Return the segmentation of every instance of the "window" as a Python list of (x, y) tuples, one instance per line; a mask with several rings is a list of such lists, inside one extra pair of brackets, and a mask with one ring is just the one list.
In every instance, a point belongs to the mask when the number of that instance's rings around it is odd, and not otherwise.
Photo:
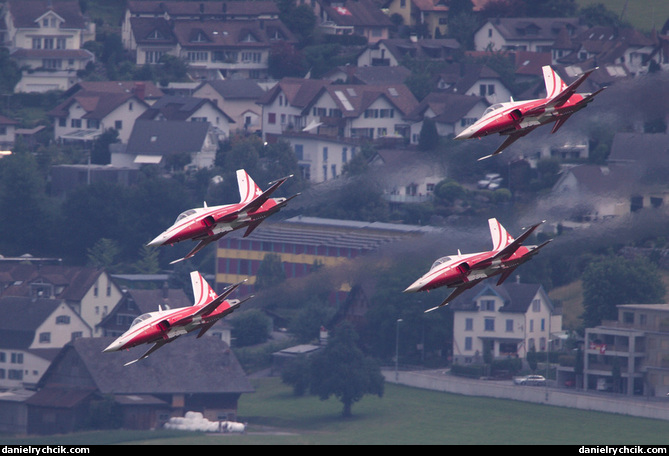
[(471, 318), (466, 318), (465, 321), (465, 331), (473, 331), (473, 319)]
[(69, 324), (70, 322), (70, 317), (66, 315), (56, 316), (56, 324)]
[(117, 120), (116, 122), (115, 120), (115, 129), (117, 130), (121, 130), (122, 128), (122, 122), (121, 120)]
[(495, 327), (494, 322), (495, 322), (494, 318), (485, 318), (484, 321), (484, 330), (489, 332), (490, 331), (494, 331), (495, 329)]
[(473, 347), (473, 339), (470, 337), (466, 337), (465, 340), (465, 348), (463, 348), (467, 351), (471, 351)]
[(327, 165), (323, 165), (323, 179), (324, 181), (327, 180)]
[(32, 49), (41, 49), (41, 38), (33, 38), (32, 41)]
[(165, 53), (166, 52), (160, 51), (147, 51), (145, 55), (145, 63), (150, 64), (154, 64), (159, 63), (160, 60)]
[(331, 174), (332, 178), (336, 178), (337, 177), (336, 166), (334, 163), (332, 166), (331, 164)]
[(327, 162), (328, 160), (328, 149), (327, 147), (323, 147), (323, 162)]
[(22, 364), (23, 362), (23, 353), (11, 353), (11, 363), (14, 364)]
[(43, 67), (47, 69), (58, 69), (62, 68), (62, 59), (43, 59), (42, 62)]
[(80, 119), (71, 119), (71, 127), (74, 128), (81, 128), (82, 124), (82, 120)]
[(529, 320), (529, 332), (533, 332), (534, 330), (534, 320)]
[(53, 49), (54, 47), (54, 39), (52, 38), (44, 38), (44, 49)]
[(342, 152), (342, 162), (345, 163), (347, 162), (347, 155), (348, 150), (347, 147), (343, 147)]
[(480, 310), (483, 311), (495, 311), (495, 301), (491, 299), (482, 299), (480, 303)]
[(39, 343), (50, 343), (51, 339), (50, 334), (50, 332), (44, 332), (39, 334)]
[(303, 145), (301, 144), (295, 144), (294, 146), (294, 150), (296, 157), (298, 161), (304, 159)]
[(542, 318), (540, 321), (541, 331), (545, 331), (546, 330), (545, 325), (545, 319)]
[(535, 312), (539, 312), (541, 309), (541, 301), (538, 299), (534, 299), (532, 302), (532, 311)]
[(67, 119), (65, 118), (60, 118), (59, 117), (58, 122), (59, 127), (66, 127)]
[(129, 102), (128, 105), (128, 109), (129, 111), (133, 111), (134, 106), (132, 102)]
[(511, 319), (507, 319), (506, 322), (506, 332), (512, 333), (513, 331), (513, 320)]
[(87, 119), (87, 128), (92, 129), (99, 129), (100, 122), (96, 119)]
[(274, 113), (268, 113), (268, 123), (271, 124), (276, 124), (276, 114)]
[(66, 38), (57, 38), (56, 43), (56, 49), (66, 49)]

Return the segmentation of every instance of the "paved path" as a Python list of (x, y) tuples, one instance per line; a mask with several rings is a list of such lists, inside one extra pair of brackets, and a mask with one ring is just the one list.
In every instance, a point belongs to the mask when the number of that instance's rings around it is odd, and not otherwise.
[(390, 369), (382, 371), (387, 382), (401, 384), (414, 387), (466, 395), (501, 398), (574, 408), (666, 420), (669, 421), (669, 398), (649, 398), (636, 396), (632, 397), (609, 393), (600, 393), (581, 391), (573, 389), (536, 386), (526, 386), (514, 385), (511, 380), (483, 380), (454, 376), (444, 369), (415, 371), (396, 371)]

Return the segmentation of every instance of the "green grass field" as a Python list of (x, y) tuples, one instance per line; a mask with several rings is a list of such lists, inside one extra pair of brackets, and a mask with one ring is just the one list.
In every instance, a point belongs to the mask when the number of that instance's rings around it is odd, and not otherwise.
[(669, 422), (505, 400), (455, 395), (387, 384), (384, 397), (368, 396), (353, 406), (353, 417), (345, 420), (340, 417), (341, 405), (334, 397), (324, 402), (313, 396), (295, 398), (291, 390), (276, 378), (253, 380), (257, 392), (243, 395), (239, 403), (240, 421), (248, 422), (247, 433), (243, 435), (208, 435), (175, 431), (145, 432), (116, 431), (83, 433), (74, 435), (20, 439), (1, 438), (3, 444), (112, 444), (211, 445), (224, 444), (247, 445), (355, 444), (384, 445), (421, 444), (446, 445), (482, 445), (505, 444), (532, 445), (665, 445), (669, 444)]

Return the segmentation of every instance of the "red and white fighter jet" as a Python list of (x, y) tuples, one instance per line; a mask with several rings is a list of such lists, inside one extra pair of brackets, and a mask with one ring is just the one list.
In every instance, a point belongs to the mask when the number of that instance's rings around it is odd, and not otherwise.
[(195, 302), (192, 306), (173, 309), (163, 309), (159, 306), (158, 311), (141, 315), (134, 320), (128, 330), (102, 351), (105, 352), (112, 352), (131, 348), (143, 344), (155, 344), (139, 358), (125, 364), (127, 366), (145, 358), (164, 345), (187, 333), (200, 329), (197, 339), (204, 335), (217, 321), (233, 312), (243, 302), (251, 298), (251, 296), (243, 300), (225, 300), (242, 282), (228, 286), (220, 296), (216, 294), (199, 272), (195, 271), (190, 273)]
[(514, 142), (540, 126), (549, 123), (554, 122), (551, 133), (555, 133), (568, 120), (571, 115), (587, 106), (602, 89), (590, 94), (579, 94), (575, 91), (596, 68), (591, 69), (582, 74), (568, 86), (562, 80), (556, 72), (549, 66), (542, 67), (546, 91), (546, 98), (522, 101), (513, 101), (494, 104), (486, 109), (480, 119), (453, 138), (459, 140), (482, 137), (494, 134), (507, 136), (506, 140), (498, 148), (493, 154), (478, 158), (481, 160), (498, 154), (508, 147)]
[(523, 246), (522, 244), (542, 222), (532, 226), (516, 239), (509, 235), (506, 230), (495, 218), (488, 219), (493, 246), (491, 251), (467, 254), (462, 254), (458, 249), (458, 254), (440, 258), (434, 262), (429, 271), (404, 290), (405, 293), (427, 291), (444, 286), (455, 289), (440, 305), (425, 311), (426, 313), (446, 305), (463, 292), (490, 277), (501, 274), (497, 284), (502, 284), (513, 272), (517, 267), (529, 260), (538, 253), (541, 248), (548, 244), (551, 240), (546, 241), (539, 246)]
[(205, 202), (204, 207), (191, 209), (180, 214), (173, 225), (150, 242), (148, 246), (172, 245), (182, 241), (191, 239), (199, 242), (185, 257), (171, 262), (172, 264), (191, 257), (210, 243), (216, 241), (229, 232), (246, 227), (245, 237), (249, 235), (264, 219), (277, 212), (299, 193), (289, 198), (270, 198), (271, 194), (292, 175), (271, 182), (269, 188), (263, 192), (243, 169), (236, 171), (240, 196), (240, 203), (208, 207)]

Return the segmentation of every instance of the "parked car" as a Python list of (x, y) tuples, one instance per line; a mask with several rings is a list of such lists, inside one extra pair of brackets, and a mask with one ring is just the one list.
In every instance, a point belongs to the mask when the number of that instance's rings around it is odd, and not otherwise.
[(502, 181), (502, 177), (497, 173), (490, 173), (485, 175), (484, 179), (479, 180), (477, 184), (479, 189), (488, 189), (493, 190), (498, 189)]
[(546, 386), (546, 380), (544, 376), (538, 375), (529, 375), (524, 377), (518, 377), (514, 378), (514, 384), (520, 385), (539, 386)]

